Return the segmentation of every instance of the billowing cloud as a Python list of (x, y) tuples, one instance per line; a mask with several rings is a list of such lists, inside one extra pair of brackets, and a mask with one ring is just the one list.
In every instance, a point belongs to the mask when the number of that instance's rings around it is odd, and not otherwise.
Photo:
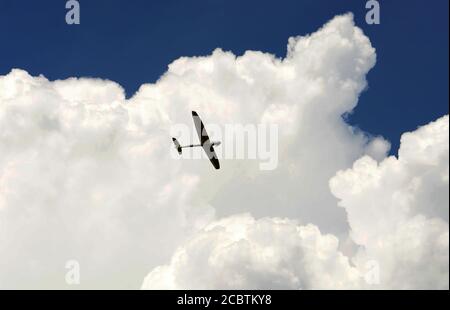
[(75, 79), (51, 82), (42, 77), (31, 77), (25, 71), (13, 70), (9, 75), (0, 78), (0, 228), (0, 288), (44, 288), (65, 287), (65, 262), (74, 259), (80, 263), (82, 288), (139, 287), (139, 280), (155, 262), (167, 260), (175, 246), (192, 230), (207, 223), (214, 214), (214, 210), (201, 202), (192, 205), (188, 198), (197, 186), (200, 177), (189, 173), (179, 173), (180, 164), (167, 158), (166, 134), (135, 123), (125, 102), (122, 88), (113, 82), (88, 79)]
[[(348, 288), (364, 286), (364, 269), (370, 259), (379, 261), (381, 270), (389, 270), (389, 278), (380, 277), (385, 287), (400, 287), (409, 269), (427, 275), (426, 287), (448, 287), (448, 209), (442, 182), (448, 182), (448, 168), (441, 158), (449, 148), (433, 138), (440, 130), (404, 135), (399, 159), (385, 158), (390, 146), (382, 137), (374, 137), (348, 125), (342, 117), (356, 106), (360, 93), (367, 87), (366, 74), (375, 64), (375, 51), (367, 37), (354, 25), (352, 15), (337, 16), (310, 36), (290, 38), (286, 58), (280, 59), (268, 53), (249, 51), (240, 57), (218, 49), (208, 56), (178, 58), (155, 84), (144, 84), (132, 98), (126, 99), (122, 87), (114, 82), (89, 78), (49, 81), (44, 76), (33, 77), (23, 70), (14, 70), (0, 79), (0, 288), (72, 288), (65, 283), (65, 263), (69, 260), (80, 261), (81, 288), (138, 288), (149, 271), (143, 288), (203, 287)], [(173, 124), (191, 124), (190, 110), (197, 110), (208, 124), (278, 124), (279, 163), (275, 171), (261, 171), (253, 160), (224, 160), (220, 171), (213, 171), (208, 162), (197, 160), (175, 160), (169, 154)], [(366, 165), (377, 171), (392, 161), (403, 162), (392, 167), (402, 166), (406, 173), (397, 177), (415, 176), (419, 181), (408, 186), (387, 176), (384, 193), (406, 192), (397, 199), (382, 201), (384, 213), (371, 207), (377, 192), (366, 183), (364, 194), (353, 196), (352, 176), (358, 174), (358, 165)], [(403, 263), (377, 243), (392, 237), (391, 250), (406, 236), (420, 236), (419, 245), (404, 243)], [(364, 216), (359, 216), (363, 207), (378, 216), (364, 233)], [(197, 282), (185, 280), (194, 274), (199, 277)], [(431, 261), (440, 263), (433, 268), (426, 264)], [(416, 153), (406, 150), (417, 147), (422, 151)], [(400, 264), (409, 268), (402, 271), (396, 269)], [(392, 223), (389, 229), (383, 226), (386, 221)], [(447, 266), (441, 263), (446, 256)]]
[(352, 169), (339, 172), (330, 182), (331, 190), (340, 200), (339, 204), (346, 209), (351, 230), (351, 238), (362, 247), (355, 258), (355, 262), (361, 263), (374, 258), (379, 264), (381, 281), (380, 285), (384, 288), (405, 289), (449, 288), (449, 228), (448, 224), (449, 214), (449, 122), (448, 115), (411, 133), (405, 133), (402, 137), (398, 158), (390, 157), (379, 163), (367, 156), (355, 162)]
[(256, 220), (248, 214), (236, 215), (210, 224), (176, 251), (169, 264), (157, 267), (146, 277), (142, 288), (189, 289), (347, 289), (379, 288), (386, 289), (449, 289), (448, 168), (449, 122), (447, 116), (414, 132), (403, 134), (398, 158), (390, 157), (378, 163), (368, 155), (356, 161), (353, 168), (339, 172), (330, 182), (332, 192), (341, 200), (339, 204), (346, 209), (351, 230), (351, 239), (361, 247), (353, 257), (347, 257), (339, 249), (338, 238), (332, 235), (323, 235), (314, 224), (301, 225), (292, 220), (275, 218), (264, 218)]
[(317, 227), (311, 224), (303, 226), (289, 219), (267, 218), (256, 220), (248, 214), (234, 216), (212, 223), (176, 251), (169, 265), (157, 267), (146, 277), (143, 287), (149, 289), (249, 289), (332, 289), (357, 288), (361, 278), (358, 270), (350, 265), (349, 259), (338, 250), (338, 239), (332, 235), (322, 235)]

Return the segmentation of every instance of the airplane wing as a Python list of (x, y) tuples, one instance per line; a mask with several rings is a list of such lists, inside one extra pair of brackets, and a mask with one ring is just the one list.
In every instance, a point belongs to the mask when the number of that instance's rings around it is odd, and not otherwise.
[(210, 159), (211, 163), (213, 164), (214, 168), (218, 170), (219, 168), (220, 170), (220, 165), (219, 160), (215, 157), (214, 157)]
[(204, 150), (208, 157), (215, 169), (220, 169), (220, 164), (213, 146), (209, 141), (202, 146)]
[(192, 115), (197, 133), (199, 138), (199, 140), (202, 146), (209, 141), (209, 137), (205, 129), (204, 125), (199, 116), (195, 111), (192, 111)]
[(200, 143), (208, 157), (215, 169), (220, 169), (220, 164), (214, 149), (213, 145), (210, 141), (209, 137), (205, 129), (205, 127), (198, 114), (194, 111), (192, 111), (192, 114), (197, 133), (198, 134)]

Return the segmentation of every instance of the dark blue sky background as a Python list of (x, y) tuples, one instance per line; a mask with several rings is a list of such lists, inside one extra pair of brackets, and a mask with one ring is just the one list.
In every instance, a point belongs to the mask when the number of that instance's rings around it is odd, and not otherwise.
[(0, 0), (0, 75), (6, 74), (13, 68), (22, 68), (34, 75), (43, 74), (50, 79), (59, 79), (74, 76), (89, 76), (109, 79), (121, 83), (130, 97), (142, 83), (155, 82), (170, 62), (181, 56), (207, 55), (218, 47), (229, 50), (240, 56), (245, 50), (259, 50), (275, 54), (279, 57), (285, 56), (288, 36), (307, 34), (316, 30), (335, 15), (353, 11), (357, 24), (369, 37), (378, 54), (376, 67), (368, 74), (369, 90), (364, 93), (349, 122), (373, 134), (381, 134), (392, 142), (395, 155), (401, 133), (415, 128), (448, 113), (449, 53), (449, 0), (388, 0), (381, 0), (381, 25), (369, 25), (365, 23), (365, 0), (280, 0), (276, 1), (210, 0), (170, 0), (160, 1), (138, 0), (81, 0), (81, 25), (69, 26), (65, 23), (65, 0)]

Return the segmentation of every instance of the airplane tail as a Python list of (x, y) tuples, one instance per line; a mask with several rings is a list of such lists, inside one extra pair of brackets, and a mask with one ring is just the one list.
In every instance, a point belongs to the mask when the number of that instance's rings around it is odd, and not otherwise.
[(182, 150), (181, 146), (177, 140), (176, 138), (172, 138), (173, 142), (175, 146), (175, 147), (180, 155), (182, 154)]

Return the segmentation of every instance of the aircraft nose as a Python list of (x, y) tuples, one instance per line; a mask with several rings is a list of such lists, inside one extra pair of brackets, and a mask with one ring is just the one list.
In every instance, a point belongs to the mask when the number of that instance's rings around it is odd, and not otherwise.
[(196, 111), (192, 111), (192, 116), (193, 116), (197, 117), (198, 115)]

